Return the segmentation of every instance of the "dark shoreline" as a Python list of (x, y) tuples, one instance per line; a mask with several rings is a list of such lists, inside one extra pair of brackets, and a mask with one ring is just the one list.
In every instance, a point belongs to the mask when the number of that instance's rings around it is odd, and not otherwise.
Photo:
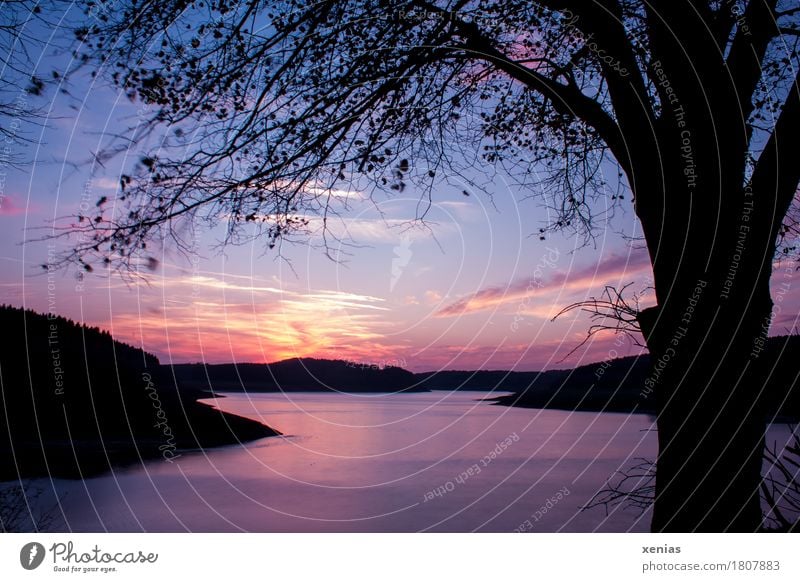
[[(251, 419), (223, 411), (197, 400), (212, 397), (211, 392), (177, 391), (170, 393), (162, 388), (160, 402), (169, 430), (157, 432), (135, 429), (131, 431), (121, 430), (111, 433), (103, 431), (98, 438), (63, 439), (51, 438), (40, 440), (29, 434), (19, 434), (9, 442), (5, 440), (0, 448), (3, 460), (0, 464), (0, 482), (45, 477), (71, 479), (91, 478), (115, 470), (136, 467), (155, 460), (171, 463), (177, 462), (181, 456), (211, 448), (238, 444), (281, 435), (280, 431)], [(142, 419), (132, 419), (133, 424)]]

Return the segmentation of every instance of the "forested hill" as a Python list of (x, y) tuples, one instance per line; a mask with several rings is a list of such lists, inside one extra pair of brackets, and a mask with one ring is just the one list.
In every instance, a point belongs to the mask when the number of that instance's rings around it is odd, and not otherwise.
[[(182, 387), (223, 392), (267, 392), (328, 391), (354, 393), (365, 392), (397, 392), (439, 390), (469, 390), (511, 392), (515, 394), (495, 398), (498, 403), (525, 407), (576, 410), (653, 413), (657, 408), (649, 355), (645, 354), (587, 364), (571, 369), (523, 372), (500, 370), (433, 371), (414, 374), (402, 368), (366, 366), (346, 361), (309, 358), (296, 358), (268, 364), (179, 364), (170, 368)], [(762, 386), (756, 386), (768, 416), (800, 417), (800, 337), (796, 336), (770, 337), (760, 357), (770, 372)]]
[(198, 391), (178, 389), (155, 356), (135, 347), (114, 340), (109, 333), (73, 322), (65, 318), (2, 305), (0, 309), (0, 321), (5, 339), (0, 356), (0, 481), (23, 477), (46, 476), (78, 477), (100, 473), (116, 466), (159, 457), (171, 461), (187, 449), (233, 443), (273, 435), (277, 433), (257, 422), (221, 412), (195, 400), (207, 394)]
[[(115, 363), (124, 368), (132, 367), (155, 368), (160, 364), (157, 357), (131, 345), (113, 339), (110, 333), (97, 327), (91, 327), (54, 314), (41, 314), (31, 310), (2, 305), (0, 309), (0, 324), (3, 330), (14, 330), (13, 335), (6, 331), (7, 338), (0, 357), (9, 362), (20, 362), (28, 360), (42, 365), (47, 360), (51, 365), (61, 357), (65, 360), (64, 364), (71, 368), (81, 364), (85, 352), (92, 361), (92, 365)], [(39, 374), (53, 371), (41, 366), (33, 371)], [(52, 383), (54, 374), (46, 373), (47, 379)]]
[(294, 358), (267, 364), (244, 363), (240, 364), (179, 364), (171, 367), (181, 385), (201, 389), (232, 392), (245, 390), (251, 392), (298, 391), (333, 391), (353, 393), (368, 392), (420, 391), (428, 389), (418, 387), (416, 375), (402, 368), (390, 366), (382, 367), (366, 365), (346, 361), (311, 358)]
[[(448, 372), (431, 374), (421, 384), (430, 387), (443, 387), (456, 382), (461, 389), (489, 381), (491, 386), (499, 390), (511, 390), (514, 394), (495, 398), (500, 404), (537, 408), (552, 408), (570, 410), (579, 410), (654, 413), (657, 409), (657, 373), (651, 371), (650, 356), (645, 354), (640, 356), (624, 357), (577, 367), (573, 369), (525, 373), (492, 372), (482, 373), (456, 373)], [(795, 421), (800, 419), (800, 336), (769, 337), (764, 350), (759, 354), (765, 369), (765, 379), (751, 388), (762, 404), (767, 420), (778, 418)]]

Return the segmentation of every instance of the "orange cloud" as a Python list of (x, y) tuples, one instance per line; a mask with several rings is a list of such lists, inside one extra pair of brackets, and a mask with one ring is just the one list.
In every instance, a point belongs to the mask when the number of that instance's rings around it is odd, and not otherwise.
[(343, 359), (364, 359), (365, 353), (372, 357), (394, 357), (403, 346), (383, 344), (382, 340), (390, 330), (384, 314), (388, 309), (383, 298), (335, 290), (318, 290), (307, 292), (278, 288), (255, 280), (230, 282), (205, 274), (190, 276), (163, 277), (149, 282), (148, 289), (141, 289), (139, 310), (113, 313), (113, 317), (104, 324), (117, 338), (140, 345), (170, 361), (261, 362), (300, 356), (329, 357)]

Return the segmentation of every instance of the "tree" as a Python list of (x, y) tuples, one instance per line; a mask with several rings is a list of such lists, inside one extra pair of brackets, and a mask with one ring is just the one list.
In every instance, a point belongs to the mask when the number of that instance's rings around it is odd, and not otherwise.
[[(117, 4), (96, 0), (83, 3), (89, 17), (76, 33), (82, 44), (75, 54), (96, 63), (109, 78), (152, 113), (129, 140), (156, 144), (121, 181), (122, 212), (98, 201), (99, 213), (64, 226), (64, 233), (82, 236), (69, 258), (90, 270), (93, 260), (131, 267), (146, 259), (148, 242), (162, 240), (184, 246), (182, 225), (192, 220), (225, 221), (231, 243), (260, 235), (271, 246), (309, 227), (309, 219), (337, 212), (335, 190), (345, 182), (395, 193), (413, 184), (427, 197), (441, 180), (477, 165), (506, 172), (556, 212), (541, 233), (562, 229), (589, 237), (602, 217), (596, 202), (610, 188), (628, 188), (651, 257), (657, 305), (636, 316), (655, 364), (647, 383), (659, 400), (659, 451), (653, 529), (657, 531), (755, 531), (761, 522), (758, 495), (765, 426), (760, 390), (764, 374), (759, 356), (771, 320), (770, 276), (779, 236), (796, 232), (784, 219), (796, 196), (800, 167), (793, 158), (800, 108), (797, 71), (800, 10), (794, 1), (562, 0), (483, 2), (465, 0), (257, 1), (207, 0)], [(603, 179), (614, 166), (620, 179)], [(620, 192), (613, 195), (614, 205), (629, 197)]]
[(765, 454), (768, 469), (761, 487), (762, 492), (768, 511), (766, 518), (773, 530), (795, 532), (800, 531), (800, 520), (796, 517), (800, 512), (800, 431), (796, 425), (791, 429), (791, 436), (781, 449), (776, 442), (767, 447)]
[[(790, 435), (786, 442), (779, 444), (775, 442), (765, 448), (764, 457), (766, 471), (761, 484), (761, 496), (765, 510), (763, 518), (765, 530), (776, 532), (796, 532), (800, 526), (800, 477), (800, 434), (796, 425), (790, 427)], [(637, 511), (641, 514), (653, 505), (655, 497), (656, 465), (651, 459), (637, 458), (632, 466), (618, 471), (608, 480), (604, 488), (597, 492), (583, 510), (603, 507), (607, 513), (618, 506)]]
[(54, 525), (63, 519), (63, 513), (61, 507), (63, 496), (58, 498), (52, 505), (43, 505), (41, 497), (44, 493), (43, 489), (25, 482), (11, 485), (5, 485), (0, 491), (0, 532), (5, 533), (34, 531), (39, 532), (52, 530)]
[(42, 10), (38, 3), (32, 0), (3, 0), (0, 9), (0, 138), (5, 146), (0, 149), (0, 169), (6, 165), (19, 165), (21, 158), (11, 145), (20, 141), (25, 141), (23, 126), (38, 121), (39, 116), (31, 101), (31, 96), (41, 95), (45, 87), (45, 81), (33, 74), (35, 52), (40, 51), (45, 43), (32, 30), (43, 25), (52, 28), (42, 16)]

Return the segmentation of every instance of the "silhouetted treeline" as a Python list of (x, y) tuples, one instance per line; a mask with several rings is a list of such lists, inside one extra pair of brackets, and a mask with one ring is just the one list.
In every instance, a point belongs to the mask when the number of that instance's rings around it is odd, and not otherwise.
[(652, 400), (642, 396), (643, 382), (649, 368), (649, 358), (645, 356), (628, 357), (581, 366), (573, 369), (529, 372), (491, 371), (444, 371), (418, 374), (420, 385), (433, 389), (511, 391), (513, 395), (496, 397), (496, 401), (505, 404), (529, 407), (574, 410), (632, 411), (638, 405), (642, 412), (651, 412), (654, 408)]
[[(512, 390), (514, 394), (495, 398), (498, 403), (525, 407), (620, 412), (654, 413), (657, 409), (657, 375), (651, 371), (649, 354), (589, 364), (568, 370), (511, 373), (497, 372), (441, 372), (429, 375), (421, 384), (433, 388), (455, 388), (476, 387), (483, 382), (492, 382), (483, 386), (501, 390)], [(769, 338), (766, 348), (760, 357), (764, 358), (769, 377), (763, 385), (753, 386), (754, 402), (760, 397), (767, 419), (799, 420), (800, 413), (800, 335)]]
[(364, 365), (346, 361), (309, 358), (295, 358), (268, 364), (181, 364), (172, 366), (175, 376), (182, 386), (220, 391), (239, 391), (264, 392), (287, 391), (339, 391), (353, 393), (368, 392), (419, 391), (428, 389), (416, 387), (417, 379), (414, 374), (402, 368), (390, 366), (382, 367)]
[(66, 350), (66, 353), (71, 354), (85, 346), (87, 352), (97, 359), (116, 360), (121, 366), (146, 366), (152, 368), (159, 365), (157, 357), (131, 345), (113, 339), (110, 333), (97, 327), (92, 327), (55, 314), (43, 314), (3, 304), (0, 308), (0, 324), (4, 330), (14, 330), (15, 335), (6, 334), (2, 356), (10, 358), (30, 358), (38, 360), (45, 357), (50, 360), (58, 356), (58, 350)]
[[(364, 366), (345, 361), (308, 358), (291, 359), (268, 364), (182, 364), (173, 366), (175, 377), (183, 387), (198, 389), (237, 392), (317, 391), (366, 392), (391, 392), (441, 390), (472, 390), (510, 392), (515, 394), (495, 398), (498, 403), (528, 407), (594, 411), (654, 413), (657, 409), (655, 376), (651, 375), (650, 356), (645, 354), (589, 364), (566, 370), (520, 372), (499, 370), (483, 371), (444, 371), (415, 373), (396, 367)], [(764, 386), (753, 386), (754, 392), (760, 392), (769, 417), (798, 418), (800, 411), (800, 388), (797, 383), (800, 372), (800, 336), (784, 336), (769, 339), (762, 355), (772, 373)]]
[(115, 341), (109, 333), (59, 317), (2, 305), (0, 309), (0, 321), (5, 339), (0, 354), (0, 480), (49, 475), (68, 477), (86, 476), (106, 471), (115, 466), (159, 457), (172, 462), (186, 449), (232, 443), (277, 434), (259, 423), (224, 413), (196, 401), (203, 393), (191, 390), (179, 391), (156, 357), (132, 346)]

